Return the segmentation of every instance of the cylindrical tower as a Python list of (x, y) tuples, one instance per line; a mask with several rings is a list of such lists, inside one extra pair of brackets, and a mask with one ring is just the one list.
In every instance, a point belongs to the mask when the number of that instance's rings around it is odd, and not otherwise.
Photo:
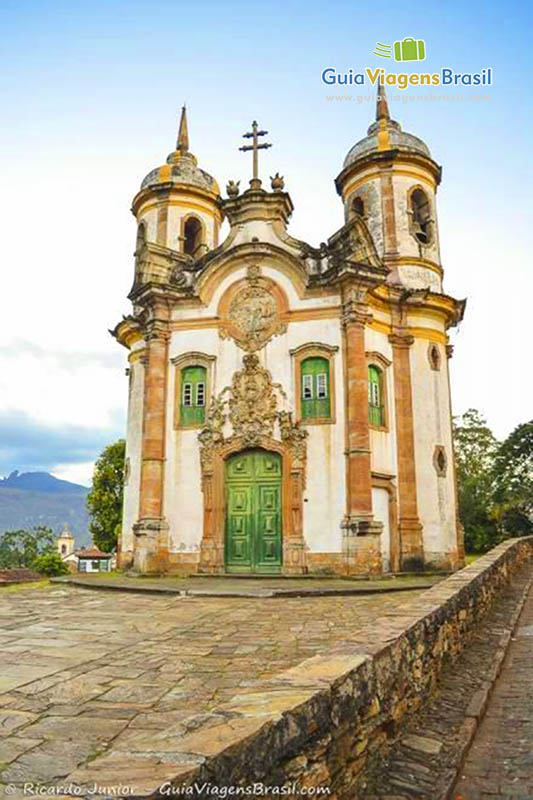
[(437, 292), (442, 291), (442, 281), (436, 207), (436, 193), (441, 177), (441, 168), (432, 158), (428, 147), (421, 139), (403, 130), (398, 122), (390, 118), (384, 86), (379, 86), (376, 119), (368, 129), (367, 136), (352, 147), (345, 158), (343, 168), (336, 181), (337, 190), (344, 201), (346, 223), (358, 213), (364, 218), (381, 257), (391, 271), (390, 282), (403, 284), (411, 288), (430, 288)]
[[(443, 293), (436, 205), (436, 194), (441, 176), (441, 169), (422, 140), (404, 130), (390, 116), (384, 87), (379, 85), (375, 120), (369, 128), (366, 136), (350, 149), (335, 184), (344, 204), (346, 226), (358, 216), (363, 219), (372, 237), (378, 254), (389, 272), (386, 281), (367, 298), (374, 320), (366, 331), (366, 350), (385, 396), (387, 388), (394, 399), (390, 412), (391, 424), (371, 425), (372, 474), (388, 474), (394, 470), (392, 482), (398, 498), (398, 519), (397, 562), (402, 569), (419, 569), (425, 566), (455, 568), (463, 562), (462, 536), (456, 513), (456, 489), (454, 480), (451, 411), (449, 389), (447, 330), (462, 318), (465, 301), (457, 301)], [(377, 357), (386, 358), (391, 365), (388, 377)], [(386, 448), (393, 448), (395, 465), (391, 457), (385, 458)]]
[(140, 190), (133, 200), (132, 211), (138, 222), (137, 251), (144, 241), (159, 245), (192, 256), (195, 260), (217, 246), (222, 217), (219, 186), (213, 177), (197, 166), (197, 159), (189, 150), (189, 140), (186, 110), (183, 106), (176, 148), (167, 158), (166, 164), (151, 171), (142, 182)]

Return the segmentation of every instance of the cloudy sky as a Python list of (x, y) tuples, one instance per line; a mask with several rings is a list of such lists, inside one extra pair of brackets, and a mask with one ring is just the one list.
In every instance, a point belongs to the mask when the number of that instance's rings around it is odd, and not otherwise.
[(332, 184), (348, 148), (365, 133), (373, 115), (373, 91), (367, 87), (349, 90), (362, 101), (328, 101), (332, 92), (319, 81), (323, 69), (399, 68), (371, 55), (376, 41), (390, 43), (407, 36), (426, 39), (426, 71), (447, 67), (470, 73), (491, 65), (495, 82), (482, 102), (472, 102), (473, 89), (437, 92), (449, 100), (398, 102), (399, 92), (390, 92), (392, 113), (406, 129), (425, 139), (444, 172), (439, 195), (439, 220), (446, 292), (469, 300), (465, 322), (453, 335), (453, 399), (456, 414), (477, 406), (500, 437), (531, 416), (531, 157), (531, 4), (457, 1), (420, 10), (420, 4), (353, 2), (228, 2), (86, 2), (7, 0), (0, 11), (4, 66), (0, 79), (3, 119), (0, 156), (3, 185), (0, 201), (3, 226), (0, 343), (0, 476), (14, 470), (46, 469), (61, 477), (88, 484), (94, 460), (102, 447), (124, 433), (126, 401), (125, 353), (107, 333), (129, 309), (126, 298), (132, 279), (135, 226), (128, 208), (143, 176), (173, 150), (179, 109), (185, 99), (189, 107), (192, 150), (223, 187), (229, 178), (248, 180), (250, 160), (237, 149), (252, 119), (257, 118), (275, 145), (263, 158), (263, 177), (281, 171), (296, 206), (290, 232), (317, 245), (342, 224), (342, 207)]

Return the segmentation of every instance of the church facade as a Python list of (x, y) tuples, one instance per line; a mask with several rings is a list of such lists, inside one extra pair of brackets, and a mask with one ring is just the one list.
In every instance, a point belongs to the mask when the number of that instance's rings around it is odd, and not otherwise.
[[(201, 169), (189, 148), (186, 114), (183, 110), (176, 149), (164, 165), (147, 174), (132, 204), (138, 227), (134, 282), (129, 296), (134, 310), (117, 325), (113, 334), (129, 351), (129, 394), (124, 511), (118, 565), (141, 573), (316, 574), (360, 575), (434, 568), (455, 569), (464, 564), (463, 536), (458, 520), (452, 437), (447, 329), (461, 321), (465, 304), (443, 293), (435, 196), (442, 173), (426, 145), (391, 119), (384, 92), (380, 88), (375, 122), (349, 152), (335, 184), (344, 207), (344, 225), (318, 248), (292, 237), (286, 228), (294, 206), (279, 174), (271, 179), (271, 192), (264, 189), (256, 171), (262, 133), (254, 123), (251, 134), (255, 174), (244, 192), (231, 180), (224, 200), (215, 179)], [(219, 243), (219, 230), (224, 218), (230, 223), (229, 235)]]

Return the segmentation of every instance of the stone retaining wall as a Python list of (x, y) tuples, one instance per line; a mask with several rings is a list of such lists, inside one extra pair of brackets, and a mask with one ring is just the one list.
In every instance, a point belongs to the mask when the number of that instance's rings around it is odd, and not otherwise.
[(313, 657), (273, 678), (262, 693), (243, 692), (202, 720), (176, 742), (176, 787), (206, 780), (219, 787), (250, 786), (256, 783), (279, 786), (296, 782), (301, 787), (328, 787), (332, 798), (355, 800), (363, 771), (372, 755), (383, 749), (396, 735), (403, 721), (435, 691), (445, 659), (456, 656), (466, 643), (471, 630), (497, 598), (500, 588), (524, 562), (533, 558), (533, 536), (505, 542), (468, 567), (450, 577), (411, 601), (399, 600), (398, 611), (387, 614), (330, 654)]

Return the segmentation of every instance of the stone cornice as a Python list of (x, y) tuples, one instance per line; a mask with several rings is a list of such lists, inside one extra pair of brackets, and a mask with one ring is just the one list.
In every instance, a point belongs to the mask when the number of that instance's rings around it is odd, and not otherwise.
[(138, 321), (133, 316), (129, 315), (124, 317), (115, 327), (114, 329), (109, 331), (110, 333), (120, 344), (129, 349), (137, 342), (143, 340), (144, 337), (142, 329)]
[(218, 193), (210, 191), (201, 187), (190, 184), (177, 184), (170, 182), (165, 182), (152, 185), (140, 190), (133, 199), (131, 210), (133, 215), (137, 217), (143, 206), (149, 202), (163, 203), (171, 201), (173, 197), (187, 195), (195, 196), (207, 202), (214, 207), (222, 219), (224, 215), (222, 199)]
[(395, 347), (399, 348), (408, 349), (414, 344), (415, 338), (410, 334), (404, 330), (400, 328), (396, 328), (388, 337), (389, 342)]
[(370, 303), (376, 303), (376, 307), (386, 311), (398, 309), (407, 314), (412, 313), (422, 313), (426, 311), (440, 315), (447, 327), (453, 327), (463, 320), (467, 299), (458, 300), (446, 294), (433, 292), (428, 289), (408, 289), (400, 284), (393, 285), (387, 284), (381, 284), (371, 290)]
[(368, 311), (368, 307), (363, 303), (358, 302), (351, 297), (342, 304), (341, 319), (341, 324), (345, 327), (351, 326), (364, 327), (369, 324), (373, 318), (372, 314)]
[(365, 153), (351, 163), (341, 171), (335, 180), (336, 191), (342, 197), (344, 187), (348, 179), (362, 169), (370, 165), (373, 165), (380, 168), (387, 168), (393, 171), (395, 164), (400, 164), (404, 163), (411, 164), (421, 167), (431, 174), (437, 185), (441, 182), (442, 168), (432, 159), (420, 153), (411, 152), (397, 148), (385, 151), (377, 151), (369, 153)]
[(282, 222), (285, 228), (293, 211), (293, 203), (288, 193), (277, 191), (270, 193), (262, 189), (249, 189), (241, 195), (222, 201), (222, 209), (227, 216), (232, 227), (253, 220), (278, 221)]

